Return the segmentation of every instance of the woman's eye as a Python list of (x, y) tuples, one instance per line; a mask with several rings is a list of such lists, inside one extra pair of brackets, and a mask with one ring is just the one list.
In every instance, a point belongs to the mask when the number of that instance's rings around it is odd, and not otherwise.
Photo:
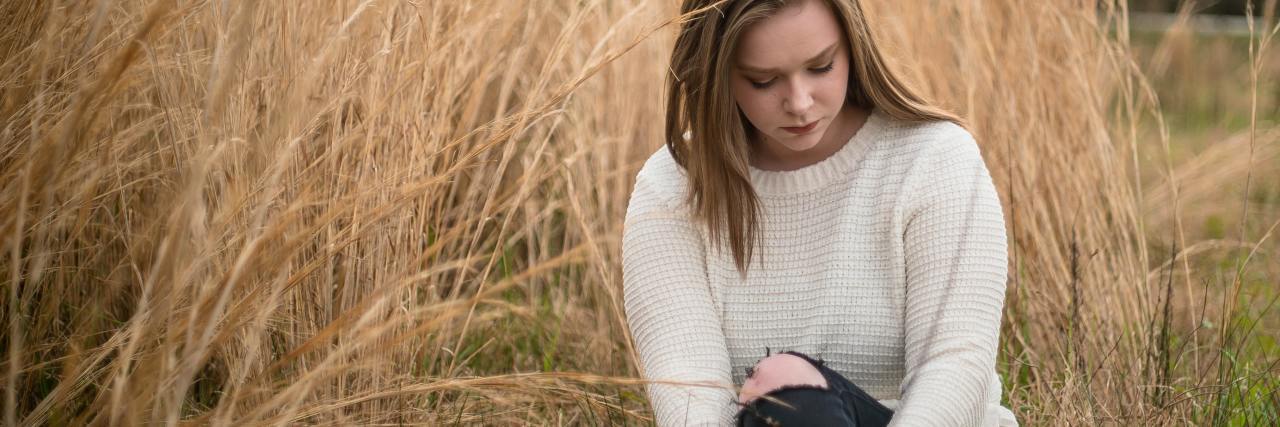
[[(823, 67), (811, 69), (809, 70), (817, 74), (824, 74), (833, 70), (834, 66), (834, 61)], [(748, 80), (752, 86), (758, 89), (764, 89), (770, 86), (774, 80), (774, 79), (764, 82), (758, 82), (748, 79)]]
[(762, 82), (757, 82), (752, 80), (748, 80), (752, 86), (758, 89), (762, 89), (766, 88), (773, 83), (773, 79), (768, 80), (770, 81)]

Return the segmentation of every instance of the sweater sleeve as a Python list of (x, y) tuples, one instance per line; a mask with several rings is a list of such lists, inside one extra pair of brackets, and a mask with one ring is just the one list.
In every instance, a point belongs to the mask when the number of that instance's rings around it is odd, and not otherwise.
[(905, 374), (901, 387), (901, 401), (890, 426), (976, 426), (996, 422), (986, 418), (987, 405), (999, 396), (991, 396), (998, 337), (1006, 287), (1007, 247), (1003, 214), (997, 193), (976, 144), (966, 131), (959, 136), (946, 138), (930, 149), (909, 195), (913, 202), (904, 231), (904, 249), (907, 273), (905, 304)]
[(708, 384), (700, 386), (650, 383), (646, 387), (658, 426), (709, 425), (730, 425), (735, 411), (730, 361), (720, 320), (714, 309), (706, 273), (702, 240), (683, 211), (668, 208), (646, 182), (637, 179), (624, 223), (622, 257), (623, 268), (624, 306), (628, 324), (636, 343), (643, 375), (647, 380)]

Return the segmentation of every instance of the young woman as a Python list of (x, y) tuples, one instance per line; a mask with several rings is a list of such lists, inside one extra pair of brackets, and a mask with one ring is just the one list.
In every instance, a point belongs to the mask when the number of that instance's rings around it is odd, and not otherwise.
[[(627, 211), (623, 239), (625, 309), (645, 378), (656, 381), (647, 388), (658, 425), (742, 424), (769, 423), (823, 425), (1017, 425), (1011, 411), (1000, 405), (1001, 383), (995, 364), (1007, 269), (1006, 236), (1001, 204), (975, 141), (955, 117), (928, 104), (888, 70), (874, 42), (858, 0), (685, 0), (682, 10), (695, 16), (681, 27), (672, 58), (665, 146), (652, 155), (638, 174)], [(728, 387), (676, 384), (741, 384), (737, 395)]]

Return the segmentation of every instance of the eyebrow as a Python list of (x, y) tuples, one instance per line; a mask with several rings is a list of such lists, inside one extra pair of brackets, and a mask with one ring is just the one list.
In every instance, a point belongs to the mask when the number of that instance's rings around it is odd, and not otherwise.
[[(757, 68), (742, 64), (738, 64), (737, 67), (744, 71), (761, 74), (766, 74), (775, 73), (779, 71), (778, 69), (770, 68)], [(816, 62), (820, 59), (834, 52), (839, 43), (837, 41), (807, 61), (806, 64), (812, 64)]]

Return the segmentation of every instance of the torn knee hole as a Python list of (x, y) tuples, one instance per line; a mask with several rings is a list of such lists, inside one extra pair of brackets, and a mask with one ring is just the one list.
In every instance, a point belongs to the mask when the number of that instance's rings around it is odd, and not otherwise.
[(743, 386), (740, 401), (750, 401), (759, 396), (787, 387), (812, 387), (822, 389), (829, 389), (829, 385), (821, 372), (807, 360), (798, 356), (784, 353), (780, 353), (760, 360), (754, 367), (748, 368), (748, 377)]

